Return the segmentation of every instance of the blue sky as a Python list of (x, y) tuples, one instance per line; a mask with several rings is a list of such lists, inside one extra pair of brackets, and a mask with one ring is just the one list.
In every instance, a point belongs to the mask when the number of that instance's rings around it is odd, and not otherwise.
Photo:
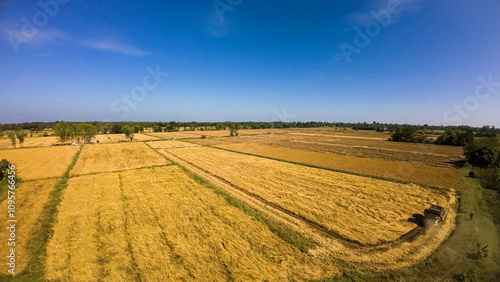
[(263, 1), (253, 0), (179, 1), (92, 1), (60, 0), (22, 1), (0, 0), (0, 123), (65, 120), (204, 121), (311, 121), (380, 122), (449, 125), (459, 124), (500, 126), (500, 0), (456, 1), (404, 0), (340, 1)]

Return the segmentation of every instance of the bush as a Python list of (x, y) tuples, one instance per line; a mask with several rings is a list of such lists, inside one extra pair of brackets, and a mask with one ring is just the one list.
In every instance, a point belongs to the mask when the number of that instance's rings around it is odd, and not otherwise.
[(486, 167), (498, 164), (499, 156), (500, 145), (499, 141), (495, 138), (489, 138), (485, 139), (475, 140), (464, 147), (464, 154), (468, 162), (473, 165), (485, 168)]
[(472, 178), (477, 178), (477, 175), (475, 171), (473, 170), (472, 169), (469, 173), (469, 177)]
[(0, 181), (2, 181), (6, 178), (7, 174), (7, 170), (8, 170), (11, 163), (5, 159), (4, 159), (0, 161)]

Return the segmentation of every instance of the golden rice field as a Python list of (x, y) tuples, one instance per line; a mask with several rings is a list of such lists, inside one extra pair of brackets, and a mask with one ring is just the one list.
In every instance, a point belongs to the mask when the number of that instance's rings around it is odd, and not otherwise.
[(451, 168), (435, 167), (427, 165), (402, 162), (387, 161), (379, 159), (363, 158), (351, 156), (316, 152), (294, 149), (275, 147), (264, 145), (245, 143), (236, 143), (238, 144), (216, 145), (216, 147), (268, 157), (303, 163), (345, 171), (385, 178), (387, 178), (428, 185), (446, 187), (450, 188), (455, 187), (458, 183), (455, 170)]
[(46, 278), (50, 280), (67, 281), (97, 281), (101, 280), (114, 281), (134, 280), (153, 281), (182, 281), (186, 280), (219, 281), (270, 281), (303, 280), (335, 276), (339, 274), (339, 269), (327, 261), (301, 252), (270, 232), (268, 228), (236, 208), (228, 205), (226, 201), (190, 178), (176, 166), (168, 166), (71, 178), (59, 208), (57, 223), (54, 228), (54, 234), (47, 247)]
[[(24, 182), (16, 186), (15, 192), (16, 216), (18, 220), (16, 223), (16, 269), (17, 273), (21, 273), (26, 267), (29, 257), (29, 253), (27, 249), (28, 243), (40, 225), (38, 221), (44, 206), (49, 200), (52, 192), (57, 182), (57, 179), (51, 179), (49, 180), (40, 180)], [(4, 227), (8, 218), (7, 207), (8, 203), (5, 199), (0, 205), (0, 220), (2, 228), (0, 230), (0, 242), (2, 242), (2, 246), (0, 249), (1, 266), (6, 266), (9, 248), (7, 245), (7, 239), (9, 235), (8, 229)], [(0, 274), (8, 274), (6, 267), (0, 267)]]
[(199, 138), (204, 134), (197, 131), (191, 131), (185, 132), (181, 131), (179, 132), (158, 132), (148, 133), (148, 135), (160, 138), (166, 139), (177, 138), (175, 139), (190, 138)]
[[(22, 146), (19, 143), (17, 139), (16, 142), (16, 148), (31, 147), (40, 147), (51, 146), (52, 144), (57, 142), (57, 138), (53, 136), (49, 136), (47, 137), (26, 137), (26, 138)], [(4, 138), (0, 138), (0, 149), (13, 148), (12, 144), (10, 139), (9, 139), (5, 137)]]
[(90, 173), (114, 171), (135, 168), (147, 167), (157, 165), (164, 165), (168, 163), (163, 157), (154, 151), (145, 144), (141, 142), (126, 142), (122, 143), (85, 145), (82, 149), (79, 159), (71, 172), (72, 175), (88, 174)]
[[(91, 142), (95, 142), (100, 141), (97, 143), (114, 143), (122, 141), (128, 141), (130, 140), (126, 138), (125, 134), (98, 134), (100, 135), (96, 135)], [(139, 133), (135, 133), (133, 137), (133, 141), (141, 141), (156, 140), (159, 138)]]
[(0, 150), (0, 159), (6, 159), (15, 165), (18, 172), (18, 176), (25, 180), (32, 179), (37, 179), (55, 177), (59, 177), (63, 175), (72, 161), (80, 146), (50, 146), (52, 147), (38, 148), (32, 148), (5, 150)]
[(154, 148), (170, 148), (187, 147), (198, 146), (195, 144), (181, 141), (173, 140), (168, 140), (166, 141), (159, 141), (147, 142), (147, 144)]
[(192, 147), (188, 148), (168, 149), (169, 152), (260, 197), (269, 202), (326, 228), (342, 237), (365, 244), (375, 244), (395, 240), (415, 227), (413, 223), (407, 222), (413, 214), (420, 213), (433, 201), (448, 202), (446, 196), (434, 190), (423, 188), (414, 184), (402, 184), (297, 165), (205, 147)]

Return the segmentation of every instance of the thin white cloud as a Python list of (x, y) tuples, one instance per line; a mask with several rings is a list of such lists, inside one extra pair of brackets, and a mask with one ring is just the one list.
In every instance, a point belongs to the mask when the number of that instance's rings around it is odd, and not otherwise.
[(373, 20), (375, 18), (371, 15), (371, 11), (378, 12), (382, 10), (387, 10), (388, 6), (390, 2), (394, 3), (400, 7), (401, 7), (402, 11), (401, 13), (391, 15), (391, 22), (392, 24), (396, 23), (402, 19), (406, 15), (417, 11), (421, 9), (424, 4), (427, 0), (374, 0), (369, 4), (364, 7), (359, 11), (351, 13), (346, 15), (345, 18), (346, 23), (350, 26), (364, 25)]
[(150, 53), (139, 48), (129, 45), (115, 41), (107, 40), (88, 40), (80, 43), (85, 46), (93, 49), (110, 52), (117, 53), (130, 56), (145, 56), (150, 55)]

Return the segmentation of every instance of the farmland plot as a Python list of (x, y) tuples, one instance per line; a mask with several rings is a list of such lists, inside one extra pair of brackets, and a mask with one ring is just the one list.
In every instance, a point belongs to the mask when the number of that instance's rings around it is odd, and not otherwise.
[(6, 159), (15, 165), (18, 172), (18, 176), (24, 180), (45, 178), (62, 176), (72, 161), (73, 157), (81, 146), (50, 146), (52, 147), (38, 148), (12, 149), (13, 150), (0, 150), (0, 159)]
[[(39, 224), (38, 220), (41, 215), (44, 206), (48, 201), (54, 188), (57, 183), (57, 179), (51, 179), (49, 180), (43, 180), (29, 181), (18, 184), (15, 190), (16, 216), (19, 220), (16, 223), (16, 236), (15, 240), (16, 256), (16, 273), (21, 273), (26, 266), (29, 258), (29, 253), (27, 249), (28, 243), (33, 236), (35, 231), (39, 228)], [(9, 231), (6, 227), (6, 223), (8, 218), (7, 207), (8, 202), (5, 199), (0, 205), (0, 220), (2, 228), (0, 230), (0, 242), (5, 245), (0, 248), (0, 256), (2, 266), (6, 266), (9, 248), (7, 245), (7, 238), (9, 238)], [(2, 267), (0, 270), (0, 274), (7, 274), (8, 267)]]
[(377, 159), (361, 158), (352, 156), (315, 152), (310, 151), (275, 147), (263, 145), (244, 143), (238, 143), (240, 144), (216, 145), (216, 147), (274, 158), (303, 163), (351, 172), (379, 177), (399, 180), (435, 186), (448, 187), (455, 187), (457, 184), (456, 172), (452, 168), (434, 167), (428, 165), (389, 161)]
[[(50, 137), (26, 137), (26, 138), (23, 145), (19, 144), (19, 142), (18, 141), (16, 147), (18, 148), (37, 147), (41, 147), (50, 146), (55, 143), (57, 142), (57, 138), (53, 136), (48, 136)], [(0, 149), (11, 148), (13, 148), (10, 139), (6, 138), (1, 138), (0, 141)]]
[(154, 148), (172, 148), (187, 147), (198, 146), (195, 144), (181, 141), (173, 140), (168, 140), (166, 141), (161, 141), (147, 142), (147, 144)]
[(327, 229), (341, 237), (364, 244), (376, 244), (395, 240), (414, 228), (414, 224), (407, 221), (415, 214), (421, 213), (431, 201), (448, 202), (447, 196), (432, 190), (411, 184), (401, 184), (307, 167), (204, 147), (193, 147), (191, 148), (168, 149), (169, 152), (210, 172), (282, 209), (290, 212)]
[(126, 143), (104, 144), (86, 145), (82, 148), (82, 152), (76, 164), (71, 173), (74, 175), (121, 170), (135, 168), (146, 167), (156, 165), (164, 165), (169, 163), (161, 156), (142, 142), (128, 142)]
[(47, 278), (57, 280), (129, 280), (162, 281), (199, 280), (223, 281), (228, 280), (246, 281), (257, 280), (300, 280), (327, 277), (338, 274), (337, 267), (301, 252), (278, 238), (263, 225), (227, 203), (224, 199), (191, 179), (176, 166), (168, 166), (71, 178), (59, 210), (57, 224), (54, 229), (54, 235), (48, 245)]
[(160, 132), (148, 133), (148, 135), (154, 136), (159, 138), (168, 139), (174, 138), (178, 139), (185, 138), (197, 138), (201, 137), (202, 134), (194, 131), (190, 132), (185, 132), (179, 131), (181, 132)]

